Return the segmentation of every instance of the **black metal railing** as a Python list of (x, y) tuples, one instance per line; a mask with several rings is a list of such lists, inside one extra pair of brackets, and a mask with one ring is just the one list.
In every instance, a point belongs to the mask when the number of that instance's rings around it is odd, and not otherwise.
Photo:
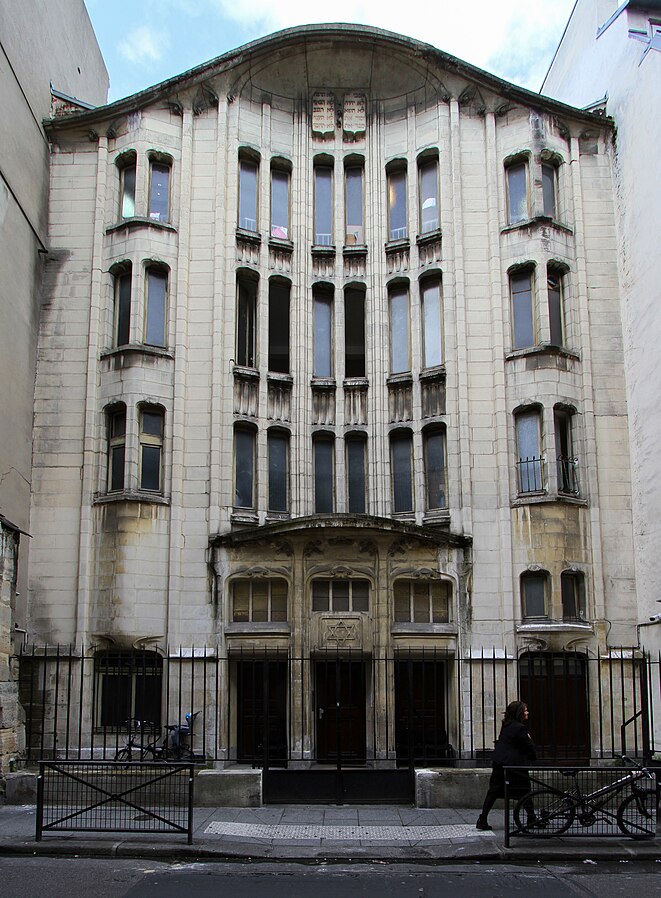
[(572, 457), (558, 456), (557, 461), (558, 492), (576, 496), (580, 495), (580, 489), (578, 469), (578, 458)]
[(544, 460), (541, 456), (531, 458), (520, 458), (517, 464), (517, 481), (519, 494), (538, 493), (545, 491), (544, 480)]
[[(633, 649), (608, 649), (589, 655), (579, 652), (527, 652), (515, 657), (500, 649), (464, 657), (441, 650), (401, 651), (383, 658), (348, 651), (301, 658), (282, 650), (246, 648), (221, 658), (204, 649), (133, 653), (130, 658), (60, 646), (31, 646), (19, 658), (19, 693), (26, 720), (26, 761), (97, 759), (111, 760), (118, 756), (140, 758), (142, 742), (163, 744), (172, 727), (185, 724), (186, 712), (197, 713), (191, 734), (185, 731), (186, 760), (245, 764), (267, 768), (315, 765), (413, 768), (417, 766), (488, 765), (506, 704), (519, 697), (530, 705), (530, 728), (542, 760), (577, 765), (614, 758), (625, 752), (644, 759), (660, 748), (654, 744), (654, 721), (661, 693), (660, 661)], [(170, 753), (161, 753), (162, 759), (178, 759)]]
[(186, 833), (188, 844), (192, 842), (194, 776), (192, 766), (90, 761), (40, 762), (37, 789), (36, 841), (40, 840), (45, 832), (60, 831), (93, 832), (127, 832), (144, 834), (167, 833)]

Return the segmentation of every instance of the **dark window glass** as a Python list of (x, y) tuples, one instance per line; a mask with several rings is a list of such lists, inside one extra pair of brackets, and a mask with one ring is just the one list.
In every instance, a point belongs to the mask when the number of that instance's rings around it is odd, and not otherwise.
[(519, 492), (524, 493), (542, 491), (543, 487), (542, 464), (540, 448), (540, 425), (539, 412), (534, 411), (522, 412), (516, 415), (516, 430), (518, 454), (518, 480)]
[(235, 430), (235, 493), (234, 506), (241, 508), (254, 508), (254, 452), (255, 436), (253, 432), (248, 430), (239, 429)]
[(544, 215), (554, 218), (557, 218), (556, 190), (557, 176), (557, 171), (555, 166), (551, 164), (542, 164), (543, 209)]
[(237, 294), (237, 333), (236, 364), (248, 367), (254, 367), (256, 363), (256, 302), (257, 286), (256, 282), (246, 279), (241, 279), (238, 283)]
[(152, 269), (147, 270), (147, 308), (145, 338), (145, 343), (156, 346), (165, 346), (166, 342), (165, 326), (166, 322), (166, 308), (167, 276), (164, 272)]
[(140, 451), (141, 455), (140, 462), (140, 489), (151, 491), (160, 491), (162, 487), (161, 479), (162, 473), (161, 469), (163, 433), (163, 414), (159, 411), (143, 410), (141, 414)]
[(160, 465), (161, 461), (161, 451), (160, 447), (149, 445), (142, 445), (142, 452), (141, 477), (141, 490), (157, 491), (161, 488), (160, 477), (161, 469)]
[(424, 441), (425, 453), (427, 500), (427, 509), (447, 508), (447, 502), (445, 486), (445, 434), (439, 430), (425, 435)]
[(529, 219), (527, 188), (527, 165), (523, 162), (512, 165), (507, 168), (508, 214), (508, 222), (512, 224)]
[(547, 279), (550, 335), (550, 343), (556, 346), (560, 346), (564, 345), (563, 334), (562, 295), (562, 279), (560, 275), (549, 272)]
[(563, 572), (561, 576), (561, 588), (563, 615), (563, 620), (568, 621), (574, 621), (585, 620), (586, 616), (585, 597), (585, 589), (584, 578), (581, 573), (567, 572)]
[(329, 610), (329, 581), (323, 580), (314, 580), (312, 584), (312, 612), (323, 612)]
[(152, 162), (151, 169), (151, 183), (149, 209), (149, 217), (153, 220), (163, 222), (169, 221), (169, 190), (170, 170), (169, 166)]
[[(94, 660), (96, 684), (98, 692), (98, 722), (101, 727), (125, 728), (129, 721), (137, 719), (155, 728), (160, 727), (161, 711), (162, 661), (155, 652), (101, 652), (96, 655)], [(145, 726), (145, 733), (154, 731)]]
[(289, 373), (290, 367), (290, 351), (289, 346), (290, 324), (290, 289), (288, 285), (271, 282), (269, 286), (269, 346), (268, 365), (269, 371), (281, 373)]
[(393, 498), (393, 509), (394, 513), (413, 511), (412, 446), (411, 436), (407, 434), (399, 434), (391, 437), (392, 490)]
[(315, 488), (315, 513), (328, 513), (333, 511), (334, 503), (334, 469), (333, 460), (334, 444), (332, 440), (318, 439), (314, 443), (314, 466)]
[(361, 290), (347, 289), (344, 296), (345, 324), (345, 377), (365, 377), (365, 295)]
[(521, 580), (522, 588), (523, 614), (524, 618), (539, 618), (546, 617), (546, 601), (545, 597), (546, 577), (544, 574), (529, 573), (522, 576)]
[(135, 196), (136, 166), (135, 164), (124, 166), (121, 170), (121, 218), (130, 218), (135, 216)]
[(511, 274), (510, 278), (512, 309), (514, 349), (528, 348), (535, 345), (535, 339), (532, 294), (532, 278), (529, 270)]
[(361, 438), (352, 438), (347, 440), (346, 446), (347, 464), (348, 510), (352, 513), (363, 514), (366, 510), (366, 487), (365, 464), (365, 441)]
[(289, 442), (286, 434), (276, 433), (268, 433), (268, 440), (269, 497), (268, 504), (269, 511), (284, 512), (288, 510), (288, 448)]
[(125, 454), (126, 411), (123, 407), (114, 411), (110, 414), (109, 429), (109, 477), (108, 490), (113, 491), (124, 490)]
[(258, 168), (256, 163), (245, 160), (240, 160), (239, 189), (239, 227), (251, 231), (257, 231), (257, 176)]
[(410, 358), (409, 351), (410, 343), (409, 336), (410, 320), (408, 294), (405, 288), (391, 291), (390, 300), (391, 373), (405, 372), (410, 370)]
[(314, 295), (314, 354), (313, 377), (332, 377), (332, 294), (317, 290)]
[(324, 167), (315, 167), (314, 173), (315, 195), (314, 199), (315, 205), (315, 227), (314, 242), (318, 245), (332, 245), (332, 169)]
[(115, 278), (115, 314), (116, 346), (122, 346), (128, 344), (130, 340), (131, 293), (131, 272), (127, 272), (120, 275)]

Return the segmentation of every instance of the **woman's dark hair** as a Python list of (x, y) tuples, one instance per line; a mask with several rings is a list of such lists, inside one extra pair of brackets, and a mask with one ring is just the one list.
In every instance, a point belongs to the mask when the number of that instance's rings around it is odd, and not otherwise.
[(524, 719), (524, 714), (527, 709), (526, 703), (519, 701), (512, 701), (507, 707), (503, 719), (503, 725), (514, 721), (522, 723)]

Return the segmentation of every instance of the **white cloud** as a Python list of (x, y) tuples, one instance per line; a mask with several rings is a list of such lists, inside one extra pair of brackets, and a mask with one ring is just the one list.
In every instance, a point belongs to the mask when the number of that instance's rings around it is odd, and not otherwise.
[(120, 55), (130, 63), (146, 65), (156, 62), (162, 59), (169, 46), (170, 41), (166, 31), (154, 31), (153, 27), (143, 26), (134, 29), (126, 38), (119, 43), (118, 48)]
[(524, 5), (518, 0), (474, 0), (468, 7), (453, 0), (439, 0), (434, 4), (417, 4), (414, 8), (410, 5), (379, 0), (336, 0), (330, 7), (310, 4), (309, 0), (290, 0), (276, 5), (270, 0), (252, 0), (241, 5), (234, 0), (211, 0), (224, 16), (242, 25), (251, 38), (295, 25), (333, 21), (366, 24), (405, 34), (424, 41), (474, 64), (537, 89), (573, 7), (575, 0), (528, 0)]

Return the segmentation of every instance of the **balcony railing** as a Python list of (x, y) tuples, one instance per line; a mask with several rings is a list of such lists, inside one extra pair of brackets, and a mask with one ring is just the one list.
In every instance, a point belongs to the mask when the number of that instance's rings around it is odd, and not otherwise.
[(558, 492), (565, 494), (576, 496), (580, 494), (578, 471), (578, 458), (572, 457), (559, 456), (557, 459)]
[(545, 492), (544, 481), (544, 469), (545, 461), (543, 457), (535, 457), (531, 458), (520, 458), (517, 464), (517, 477), (518, 493), (521, 495), (541, 493)]

